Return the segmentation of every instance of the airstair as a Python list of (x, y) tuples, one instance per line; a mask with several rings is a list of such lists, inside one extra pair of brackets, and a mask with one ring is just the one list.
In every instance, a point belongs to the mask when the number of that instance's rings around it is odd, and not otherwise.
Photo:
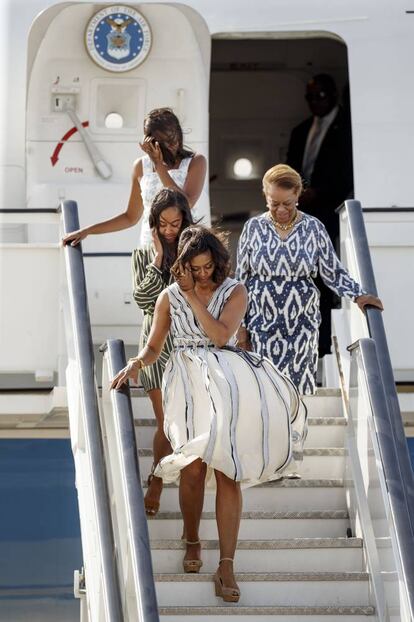
[[(313, 622), (322, 618), (327, 622), (342, 620), (358, 622), (367, 619), (377, 619), (370, 595), (370, 584), (364, 556), (364, 544), (362, 538), (354, 536), (348, 512), (344, 477), (346, 461), (345, 439), (346, 433), (346, 420), (342, 414), (341, 399), (339, 390), (320, 389), (317, 395), (306, 399), (309, 415), (309, 432), (306, 444), (300, 480), (285, 480), (248, 489), (243, 493), (243, 511), (236, 561), (241, 597), (238, 606), (226, 605), (215, 597), (212, 579), (219, 556), (216, 524), (214, 517), (214, 495), (206, 495), (200, 533), (204, 565), (199, 575), (182, 573), (184, 546), (181, 540), (182, 526), (179, 510), (177, 487), (165, 486), (160, 513), (148, 522), (157, 593), (161, 619), (169, 622), (224, 619), (229, 620), (292, 620)], [(154, 421), (145, 398), (139, 390), (134, 390), (132, 398), (142, 474), (146, 478), (152, 463), (151, 441), (154, 430)]]
[[(65, 286), (60, 293), (67, 355), (60, 358), (58, 385), (50, 394), (26, 402), (26, 413), (20, 413), (24, 425), (41, 425), (46, 420), (65, 427), (69, 418), (79, 500), (84, 566), (75, 572), (75, 594), (80, 600), (80, 622), (198, 622), (272, 620), (361, 622), (365, 620), (392, 622), (414, 620), (413, 479), (385, 343), (380, 313), (372, 308), (365, 318), (348, 304), (333, 314), (335, 353), (327, 362), (324, 376), (333, 388), (320, 388), (315, 396), (305, 398), (309, 416), (309, 429), (299, 479), (287, 479), (245, 490), (236, 566), (241, 595), (239, 604), (225, 604), (215, 596), (212, 579), (219, 557), (213, 495), (206, 494), (200, 533), (204, 565), (200, 574), (184, 574), (181, 566), (184, 553), (177, 487), (165, 485), (158, 516), (147, 521), (143, 510), (143, 494), (153, 460), (151, 448), (155, 422), (148, 399), (141, 388), (109, 393), (109, 379), (126, 363), (122, 341), (112, 339), (103, 346), (103, 380), (96, 378), (81, 249), (68, 247), (59, 251), (64, 259)], [(352, 272), (371, 291), (376, 291), (373, 278), (361, 253), (369, 250), (361, 230), (362, 213), (358, 202), (347, 202), (341, 214), (342, 257)], [(77, 228), (76, 204), (66, 201), (62, 205), (65, 231)]]

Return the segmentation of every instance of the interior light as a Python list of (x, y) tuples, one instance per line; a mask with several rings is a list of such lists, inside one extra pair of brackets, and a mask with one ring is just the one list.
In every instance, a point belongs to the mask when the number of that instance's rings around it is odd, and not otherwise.
[(109, 129), (119, 129), (123, 127), (123, 117), (119, 113), (113, 112), (108, 114), (105, 118), (105, 127)]
[(236, 177), (242, 179), (246, 179), (250, 177), (252, 173), (253, 169), (252, 163), (249, 159), (245, 158), (240, 158), (235, 161), (233, 168), (234, 173)]

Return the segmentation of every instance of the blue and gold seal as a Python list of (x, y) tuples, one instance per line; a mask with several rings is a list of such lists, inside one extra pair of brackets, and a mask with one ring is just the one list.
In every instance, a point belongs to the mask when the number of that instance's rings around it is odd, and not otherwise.
[(100, 66), (112, 72), (122, 72), (131, 70), (141, 64), (147, 56), (150, 50), (152, 37), (149, 25), (145, 18), (137, 11), (131, 7), (123, 5), (113, 5), (99, 11), (90, 19), (86, 29), (86, 47), (91, 58)]

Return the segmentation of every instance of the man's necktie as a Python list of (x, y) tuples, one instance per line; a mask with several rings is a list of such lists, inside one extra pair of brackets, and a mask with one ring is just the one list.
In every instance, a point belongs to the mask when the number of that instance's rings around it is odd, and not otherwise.
[(302, 172), (305, 179), (309, 182), (311, 177), (318, 152), (319, 148), (319, 140), (322, 127), (322, 121), (320, 117), (314, 117), (314, 119), (311, 131), (312, 133), (304, 155), (302, 168)]

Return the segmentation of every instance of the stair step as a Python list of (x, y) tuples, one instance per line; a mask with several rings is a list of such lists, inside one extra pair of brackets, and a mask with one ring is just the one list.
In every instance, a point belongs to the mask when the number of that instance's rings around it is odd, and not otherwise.
[[(369, 575), (364, 572), (270, 572), (266, 573), (237, 573), (236, 578), (241, 590), (240, 603), (232, 605), (235, 609), (240, 606), (320, 606), (349, 606), (358, 603), (365, 604), (369, 602)], [(190, 574), (180, 573), (154, 574), (159, 606), (180, 606), (184, 601), (189, 606), (211, 606), (221, 603), (215, 595), (211, 573)]]
[[(302, 479), (298, 480), (284, 479), (278, 481), (266, 483), (243, 490), (243, 507), (245, 511), (260, 511), (269, 512), (278, 511), (282, 512), (291, 511), (346, 510), (346, 499), (343, 479)], [(161, 501), (161, 510), (179, 511), (178, 494), (178, 487), (173, 484), (164, 486)], [(215, 503), (215, 494), (206, 492), (204, 502), (204, 511), (214, 511)], [(147, 484), (143, 484), (144, 490)]]
[[(363, 566), (362, 545), (362, 540), (355, 538), (291, 538), (274, 540), (239, 540), (237, 548), (237, 570), (242, 573), (257, 572), (265, 573), (274, 572), (311, 572), (318, 568), (328, 572), (343, 572), (362, 571)], [(162, 540), (150, 541), (154, 571), (160, 573), (176, 573), (182, 571), (182, 562), (185, 545), (181, 539), (175, 540)], [(203, 572), (214, 572), (217, 566), (219, 555), (219, 544), (217, 540), (202, 540)]]
[[(288, 520), (297, 519), (303, 520), (316, 519), (349, 519), (349, 513), (345, 510), (329, 511), (325, 511), (312, 511), (276, 512), (242, 512), (242, 519), (246, 520), (251, 519), (257, 520), (258, 519), (290, 519)], [(182, 518), (181, 512), (173, 512), (168, 511), (164, 512), (160, 512), (150, 521), (165, 520), (173, 520)], [(203, 512), (202, 519), (215, 519), (215, 512)]]
[[(344, 510), (333, 511), (261, 512), (243, 512), (239, 535), (239, 539), (253, 539), (259, 532), (261, 537), (270, 539), (276, 536), (280, 538), (311, 537), (338, 537), (346, 535), (346, 531), (349, 526), (348, 512)], [(151, 539), (163, 539), (180, 538), (182, 533), (182, 517), (180, 512), (159, 512), (148, 524)], [(200, 532), (204, 538), (217, 538), (217, 530), (214, 512), (204, 512), (201, 519)]]
[(308, 415), (311, 417), (343, 417), (342, 406), (342, 399), (340, 389), (319, 388), (314, 396), (303, 396), (303, 400), (308, 410)]
[[(265, 550), (317, 549), (319, 552), (321, 549), (342, 548), (354, 548), (358, 549), (362, 548), (362, 539), (354, 537), (349, 538), (343, 537), (337, 538), (291, 538), (267, 540), (262, 539), (254, 540), (240, 540), (237, 546), (237, 550)], [(151, 540), (151, 550), (177, 550), (181, 551), (185, 549), (185, 545), (184, 540), (170, 539), (164, 540)], [(201, 540), (201, 545), (203, 550), (219, 550), (219, 540)]]
[[(317, 448), (322, 447), (342, 448), (344, 445), (346, 426), (346, 420), (341, 417), (313, 417), (308, 419), (309, 428), (306, 443), (308, 446)], [(139, 418), (135, 419), (136, 435), (137, 443), (140, 448), (146, 448), (152, 446), (156, 423), (155, 419), (152, 415), (152, 418)]]
[(347, 421), (344, 417), (336, 417), (308, 417), (308, 432), (306, 442), (310, 447), (344, 447)]
[[(307, 407), (309, 416), (322, 417), (342, 417), (342, 401), (339, 389), (318, 389), (317, 393), (312, 396), (304, 396), (303, 401)], [(132, 406), (135, 418), (153, 418), (153, 413), (151, 404), (144, 390), (139, 388), (131, 389)]]
[(257, 617), (262, 622), (277, 622), (281, 621), (296, 622), (341, 622), (366, 622), (368, 616), (374, 616), (376, 610), (370, 606), (348, 606), (336, 607), (306, 606), (302, 607), (294, 606), (270, 606), (266, 607), (260, 606), (255, 607), (219, 605), (212, 607), (160, 607), (159, 612), (163, 622), (180, 622), (184, 619), (188, 622), (199, 622), (201, 617), (202, 622), (217, 622), (221, 616), (225, 616), (227, 622), (251, 622)]
[[(313, 571), (309, 572), (236, 572), (235, 575), (237, 582), (292, 582), (300, 581), (305, 582), (328, 582), (332, 581), (345, 582), (353, 581), (358, 582), (364, 582), (369, 580), (369, 573), (361, 571), (353, 572), (336, 572)], [(188, 573), (180, 572), (178, 573), (154, 573), (154, 578), (156, 582), (173, 583), (177, 582), (198, 583), (213, 582), (213, 573), (202, 572), (198, 573)]]
[[(345, 466), (345, 458), (346, 452), (345, 448), (305, 448), (302, 462), (298, 463), (298, 471), (302, 478), (307, 479), (316, 479), (326, 477), (340, 478), (343, 477)], [(148, 448), (138, 449), (140, 461), (140, 469), (142, 478), (146, 479), (151, 471), (153, 460), (153, 450)]]

